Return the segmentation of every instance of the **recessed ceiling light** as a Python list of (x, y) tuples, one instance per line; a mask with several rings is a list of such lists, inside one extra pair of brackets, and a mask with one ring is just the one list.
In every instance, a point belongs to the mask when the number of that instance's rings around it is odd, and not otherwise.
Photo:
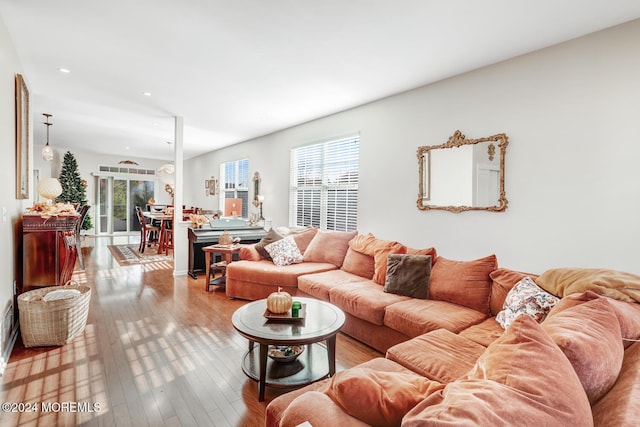
[(143, 92), (142, 94), (146, 96), (150, 96), (153, 95), (149, 92)]
[(131, 147), (127, 146), (126, 145), (125, 150), (129, 150), (130, 148)]
[(60, 67), (62, 68), (58, 68), (58, 70), (59, 72), (67, 74), (71, 73), (71, 70), (66, 68)]

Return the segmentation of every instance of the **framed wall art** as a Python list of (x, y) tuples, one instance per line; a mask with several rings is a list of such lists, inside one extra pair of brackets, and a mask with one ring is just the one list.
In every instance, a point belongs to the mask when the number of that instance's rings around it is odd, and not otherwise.
[(21, 74), (17, 74), (15, 81), (16, 88), (15, 109), (15, 113), (16, 120), (15, 124), (16, 144), (16, 199), (29, 199), (29, 162), (28, 158), (29, 148), (29, 93), (25, 82)]

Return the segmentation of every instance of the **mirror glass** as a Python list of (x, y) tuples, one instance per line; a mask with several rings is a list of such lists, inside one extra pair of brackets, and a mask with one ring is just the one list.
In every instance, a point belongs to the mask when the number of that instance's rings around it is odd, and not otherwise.
[(417, 151), (419, 167), (419, 193), (417, 203), (418, 208), (423, 210), (436, 209), (458, 212), (473, 210), (504, 211), (507, 206), (504, 184), (505, 155), (508, 139), (505, 134), (499, 134), (484, 138), (468, 139), (458, 129), (445, 144), (419, 147)]

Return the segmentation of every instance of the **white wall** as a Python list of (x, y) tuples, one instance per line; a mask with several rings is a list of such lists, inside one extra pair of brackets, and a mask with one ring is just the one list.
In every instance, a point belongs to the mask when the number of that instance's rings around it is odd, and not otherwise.
[[(265, 215), (277, 226), (288, 223), (289, 148), (358, 130), (361, 135), (361, 166), (359, 230), (416, 247), (435, 246), (440, 255), (452, 259), (472, 259), (495, 253), (501, 266), (537, 273), (556, 266), (604, 267), (640, 273), (640, 175), (637, 127), (640, 110), (640, 64), (640, 21), (636, 21), (498, 64), (202, 156), (186, 161), (185, 182), (196, 182), (194, 193), (184, 197), (204, 206), (203, 180), (218, 173), (219, 163), (248, 156), (251, 175), (256, 169), (261, 173)], [(420, 211), (416, 207), (418, 183), (416, 147), (444, 143), (457, 128), (470, 139), (505, 132), (509, 138), (506, 159), (506, 191), (509, 205), (505, 213)]]
[[(19, 223), (22, 211), (31, 204), (29, 200), (16, 200), (15, 157), (15, 107), (14, 103), (15, 85), (15, 73), (22, 73), (21, 65), (10, 39), (3, 21), (0, 18), (0, 94), (0, 144), (3, 148), (0, 158), (0, 167), (3, 183), (0, 187), (0, 237), (2, 241), (0, 248), (0, 316), (4, 313), (5, 309), (13, 300), (13, 290), (14, 282), (19, 276), (22, 266), (18, 253), (20, 246), (21, 237)], [(29, 87), (29, 79), (25, 75), (25, 82)]]

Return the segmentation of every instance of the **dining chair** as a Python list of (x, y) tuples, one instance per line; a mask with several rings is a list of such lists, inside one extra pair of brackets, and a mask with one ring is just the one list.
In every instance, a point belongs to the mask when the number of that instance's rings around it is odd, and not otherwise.
[(154, 225), (147, 222), (143, 214), (141, 207), (137, 206), (135, 208), (140, 227), (140, 241), (139, 252), (144, 253), (145, 246), (150, 246), (150, 243), (153, 236), (158, 236), (161, 230), (159, 226)]
[(90, 207), (89, 205), (84, 205), (80, 207), (78, 212), (79, 218), (75, 226), (75, 242), (77, 253), (78, 260), (82, 269), (85, 269), (85, 267), (81, 247), (80, 232), (82, 228), (82, 225)]

